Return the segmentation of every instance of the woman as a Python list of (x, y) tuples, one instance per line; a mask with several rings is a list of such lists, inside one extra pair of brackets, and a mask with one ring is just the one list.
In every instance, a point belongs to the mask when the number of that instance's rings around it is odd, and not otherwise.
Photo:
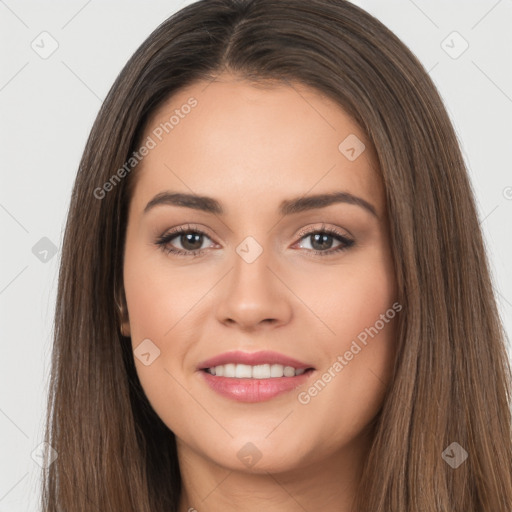
[(432, 80), (411, 52), (381, 23), (350, 2), (327, 0), (207, 0), (187, 6), (157, 28), (130, 59), (107, 96), (91, 132), (76, 179), (65, 233), (59, 281), (47, 441), (59, 454), (45, 474), (43, 510), (188, 511), (192, 510), (457, 511), (509, 511), (512, 505), (510, 388), (511, 375), (470, 183), (454, 132)]

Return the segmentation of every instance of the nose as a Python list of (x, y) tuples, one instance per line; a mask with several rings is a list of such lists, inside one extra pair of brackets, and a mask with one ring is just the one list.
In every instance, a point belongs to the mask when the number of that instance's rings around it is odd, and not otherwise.
[(244, 330), (248, 331), (268, 326), (278, 327), (289, 322), (292, 316), (292, 294), (285, 284), (276, 260), (270, 257), (270, 250), (264, 250), (255, 260), (250, 263), (236, 253), (233, 262), (233, 267), (226, 277), (224, 284), (220, 288), (217, 297), (218, 303), (216, 309), (217, 319), (226, 326), (235, 325)]

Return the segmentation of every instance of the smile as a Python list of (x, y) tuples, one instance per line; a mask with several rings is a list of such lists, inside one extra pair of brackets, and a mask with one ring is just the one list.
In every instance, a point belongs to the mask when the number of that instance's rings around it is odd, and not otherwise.
[(230, 378), (263, 379), (287, 377), (293, 377), (304, 374), (306, 370), (305, 368), (297, 369), (291, 366), (284, 366), (280, 364), (264, 364), (252, 366), (245, 364), (232, 364), (220, 365), (205, 369), (205, 371), (212, 375), (222, 377)]

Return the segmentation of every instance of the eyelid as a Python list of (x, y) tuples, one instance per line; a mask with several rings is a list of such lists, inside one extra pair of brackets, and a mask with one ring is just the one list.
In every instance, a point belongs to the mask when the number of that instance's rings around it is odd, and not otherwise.
[[(324, 233), (338, 240), (342, 245), (337, 248), (324, 251), (313, 249), (307, 249), (306, 253), (324, 257), (334, 256), (343, 251), (349, 249), (357, 243), (353, 236), (342, 233), (340, 228), (336, 226), (327, 226), (324, 222), (320, 227), (310, 226), (301, 229), (297, 235), (298, 239), (293, 245), (301, 243), (303, 239), (316, 233)], [(169, 249), (170, 241), (184, 233), (195, 233), (209, 238), (214, 244), (218, 245), (209, 233), (207, 228), (195, 226), (191, 224), (187, 224), (171, 228), (158, 237), (156, 241), (156, 245), (169, 254), (173, 254), (180, 257), (194, 257), (204, 255), (208, 248), (204, 249), (186, 250), (177, 248)]]
[[(320, 227), (311, 226), (303, 228), (297, 233), (297, 237), (301, 238), (305, 236), (313, 233), (326, 231), (329, 232), (336, 233), (337, 235), (352, 239), (354, 238), (350, 232), (344, 228), (340, 228), (336, 226), (330, 226), (323, 222)], [(342, 233), (343, 230), (346, 234)]]
[(214, 240), (215, 237), (211, 235), (209, 230), (203, 226), (190, 224), (186, 224), (167, 229), (163, 234), (157, 237), (157, 240), (169, 239), (170, 240), (175, 238), (179, 236), (184, 233), (188, 233), (192, 232), (200, 234), (210, 239), (214, 243), (218, 245)]
[(201, 225), (188, 223), (189, 224), (180, 225), (172, 227), (164, 231), (160, 238), (167, 237), (171, 235), (176, 236), (182, 233), (197, 232), (205, 235), (212, 239), (215, 238), (209, 229)]
[[(298, 238), (297, 242), (308, 235), (319, 232), (326, 232), (346, 238), (355, 239), (348, 230), (334, 226), (330, 226), (323, 222), (320, 226), (310, 226), (301, 228), (294, 237)], [(215, 236), (212, 236), (209, 229), (201, 225), (190, 224), (181, 225), (170, 228), (157, 238), (162, 239), (167, 238), (172, 234), (174, 238), (182, 233), (195, 232), (204, 235), (211, 239), (213, 243)], [(342, 229), (345, 233), (341, 232)]]

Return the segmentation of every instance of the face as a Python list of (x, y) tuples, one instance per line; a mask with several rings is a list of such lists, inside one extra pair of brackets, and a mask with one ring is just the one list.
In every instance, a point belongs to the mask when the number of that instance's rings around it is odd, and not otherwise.
[(124, 285), (128, 315), (121, 329), (131, 337), (139, 380), (154, 410), (176, 435), (181, 462), (186, 456), (235, 470), (279, 472), (356, 453), (368, 426), (379, 410), (392, 372), (396, 318), (400, 306), (395, 302), (396, 286), (387, 224), (385, 196), (372, 147), (360, 128), (338, 105), (304, 84), (256, 86), (225, 73), (212, 82), (195, 83), (171, 97), (150, 119), (142, 142), (149, 148), (137, 169), (138, 177), (130, 204), (124, 259)]

